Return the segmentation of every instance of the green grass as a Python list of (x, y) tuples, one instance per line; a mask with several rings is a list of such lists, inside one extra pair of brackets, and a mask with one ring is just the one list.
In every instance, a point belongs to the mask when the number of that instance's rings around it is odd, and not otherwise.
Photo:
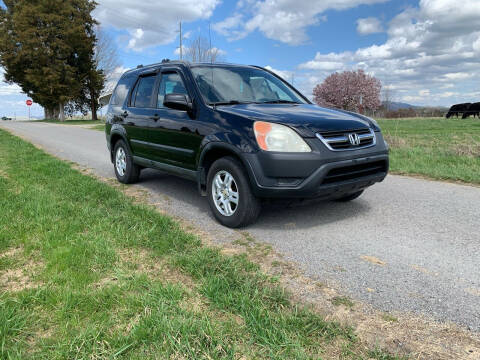
[(67, 119), (63, 122), (62, 122), (57, 119), (48, 119), (44, 120), (33, 120), (36, 122), (43, 122), (59, 124), (74, 125), (99, 125), (104, 124), (104, 122), (100, 120), (91, 120), (85, 119), (87, 120), (73, 119)]
[(85, 175), (18, 138), (0, 129), (0, 359), (322, 359), (329, 359), (331, 354), (338, 354), (341, 359), (399, 359), (379, 349), (368, 350), (355, 336), (353, 329), (326, 320), (311, 310), (296, 305), (274, 279), (264, 274), (243, 255), (225, 256), (218, 249), (203, 246), (196, 236), (184, 232), (177, 223), (146, 205), (138, 204), (118, 189)]
[(91, 128), (91, 129), (99, 131), (105, 131), (105, 124), (101, 123), (103, 124), (96, 125), (92, 127)]
[(385, 137), (391, 148), (390, 157), (391, 172), (402, 174), (417, 174), (435, 179), (459, 181), (471, 183), (480, 184), (480, 120), (475, 118), (464, 119), (426, 118), (416, 118), (412, 119), (384, 119), (379, 122)]

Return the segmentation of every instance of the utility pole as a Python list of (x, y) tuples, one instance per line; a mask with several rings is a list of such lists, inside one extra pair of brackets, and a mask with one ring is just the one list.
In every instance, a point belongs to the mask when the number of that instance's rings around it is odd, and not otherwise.
[(183, 54), (182, 37), (182, 23), (180, 20), (179, 27), (179, 33), (180, 37), (179, 35), (180, 40), (179, 38), (180, 44), (180, 60), (184, 59), (183, 58)]
[(210, 25), (210, 21), (209, 23), (209, 54), (211, 63), (213, 63), (212, 50), (211, 36)]

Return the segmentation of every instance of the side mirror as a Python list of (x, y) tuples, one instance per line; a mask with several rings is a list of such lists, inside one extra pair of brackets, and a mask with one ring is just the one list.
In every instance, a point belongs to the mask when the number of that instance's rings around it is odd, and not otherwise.
[(170, 93), (172, 94), (167, 94), (165, 95), (163, 105), (166, 107), (173, 109), (185, 111), (191, 111), (192, 109), (192, 104), (190, 100), (187, 95), (183, 94), (178, 94)]

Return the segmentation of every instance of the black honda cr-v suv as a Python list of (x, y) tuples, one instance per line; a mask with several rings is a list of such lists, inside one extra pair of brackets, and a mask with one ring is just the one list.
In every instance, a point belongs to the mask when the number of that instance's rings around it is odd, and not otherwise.
[(384, 179), (388, 170), (388, 149), (376, 121), (358, 114), (315, 106), (296, 89), (275, 74), (261, 67), (224, 64), (194, 64), (167, 61), (157, 64), (139, 67), (125, 73), (119, 81), (110, 100), (107, 116), (106, 137), (116, 175), (121, 183), (137, 182), (142, 168), (154, 168), (193, 180), (197, 183), (200, 193), (206, 196), (215, 217), (223, 224), (230, 227), (244, 226), (255, 221), (260, 212), (261, 198), (328, 198), (346, 201), (357, 198), (365, 188)]

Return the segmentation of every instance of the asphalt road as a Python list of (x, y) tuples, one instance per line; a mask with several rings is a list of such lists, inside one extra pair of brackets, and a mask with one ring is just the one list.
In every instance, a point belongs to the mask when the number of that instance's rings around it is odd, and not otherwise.
[[(390, 175), (385, 181), (370, 188), (357, 200), (350, 203), (318, 202), (289, 205), (274, 203), (265, 206), (258, 222), (246, 230), (258, 241), (269, 243), (286, 258), (296, 262), (314, 279), (336, 283), (349, 296), (369, 303), (382, 310), (410, 311), (430, 316), (436, 319), (452, 321), (476, 331), (480, 331), (480, 188)], [(99, 175), (114, 178), (113, 167), (110, 162), (103, 133), (74, 126), (19, 122), (0, 122), (0, 125), (29, 140), (56, 156), (90, 168)], [(209, 212), (207, 201), (198, 195), (194, 183), (151, 170), (142, 172), (140, 185), (150, 191), (151, 200), (159, 204), (168, 213), (188, 220), (201, 229), (210, 233), (216, 241), (223, 242), (239, 239), (238, 232), (218, 225)]]

